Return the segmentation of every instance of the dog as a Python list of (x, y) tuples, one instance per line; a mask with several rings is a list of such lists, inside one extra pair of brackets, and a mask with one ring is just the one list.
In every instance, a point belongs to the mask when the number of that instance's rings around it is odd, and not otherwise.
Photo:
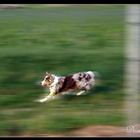
[(45, 76), (42, 82), (41, 81), (41, 86), (46, 87), (44, 88), (49, 88), (50, 93), (44, 98), (39, 100), (38, 101), (42, 103), (43, 102), (47, 101), (51, 99), (54, 99), (55, 96), (62, 93), (72, 92), (76, 91), (77, 92), (76, 95), (78, 96), (84, 93), (85, 92), (90, 90), (96, 83), (95, 78), (96, 80), (96, 74), (97, 72), (88, 71), (86, 72), (81, 72), (73, 74), (66, 76), (57, 76), (48, 72), (46, 72)]

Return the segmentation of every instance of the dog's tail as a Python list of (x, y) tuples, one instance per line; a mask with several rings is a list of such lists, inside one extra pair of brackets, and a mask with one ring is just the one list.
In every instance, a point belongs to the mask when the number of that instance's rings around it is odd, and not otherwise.
[(93, 71), (94, 75), (95, 80), (96, 79), (100, 79), (100, 75), (99, 72), (95, 71)]
[(94, 78), (96, 82), (96, 83), (100, 83), (99, 82), (101, 78), (99, 77), (101, 77), (99, 73), (100, 72), (94, 71), (88, 71), (88, 73), (92, 75)]
[(101, 74), (100, 76), (99, 72), (95, 71), (93, 71), (95, 82), (96, 80), (96, 85), (98, 85), (100, 83), (101, 79)]

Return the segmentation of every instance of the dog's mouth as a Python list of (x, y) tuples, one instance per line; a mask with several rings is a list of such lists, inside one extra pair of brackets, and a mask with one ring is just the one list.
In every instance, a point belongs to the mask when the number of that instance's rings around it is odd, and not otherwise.
[(48, 87), (48, 85), (46, 84), (41, 84), (42, 87)]
[(48, 86), (45, 82), (41, 82), (41, 86), (44, 87), (48, 87)]

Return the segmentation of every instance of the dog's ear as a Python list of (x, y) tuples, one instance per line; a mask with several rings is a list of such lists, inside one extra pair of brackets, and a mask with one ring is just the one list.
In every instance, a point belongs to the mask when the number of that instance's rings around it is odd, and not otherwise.
[(48, 72), (46, 72), (46, 75), (50, 81), (52, 78), (52, 74)]
[(52, 74), (47, 71), (45, 74), (46, 75), (50, 76)]
[(50, 73), (48, 72), (44, 73), (47, 75)]
[(51, 76), (52, 74), (48, 72), (46, 72), (46, 75)]
[(52, 83), (54, 80), (54, 78), (51, 73), (47, 72), (46, 73), (46, 74), (48, 82)]

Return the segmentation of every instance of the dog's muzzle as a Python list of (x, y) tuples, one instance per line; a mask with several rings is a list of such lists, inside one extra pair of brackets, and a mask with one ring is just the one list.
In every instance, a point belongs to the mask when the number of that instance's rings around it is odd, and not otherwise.
[(46, 87), (47, 87), (47, 85), (43, 80), (41, 83), (41, 86)]

